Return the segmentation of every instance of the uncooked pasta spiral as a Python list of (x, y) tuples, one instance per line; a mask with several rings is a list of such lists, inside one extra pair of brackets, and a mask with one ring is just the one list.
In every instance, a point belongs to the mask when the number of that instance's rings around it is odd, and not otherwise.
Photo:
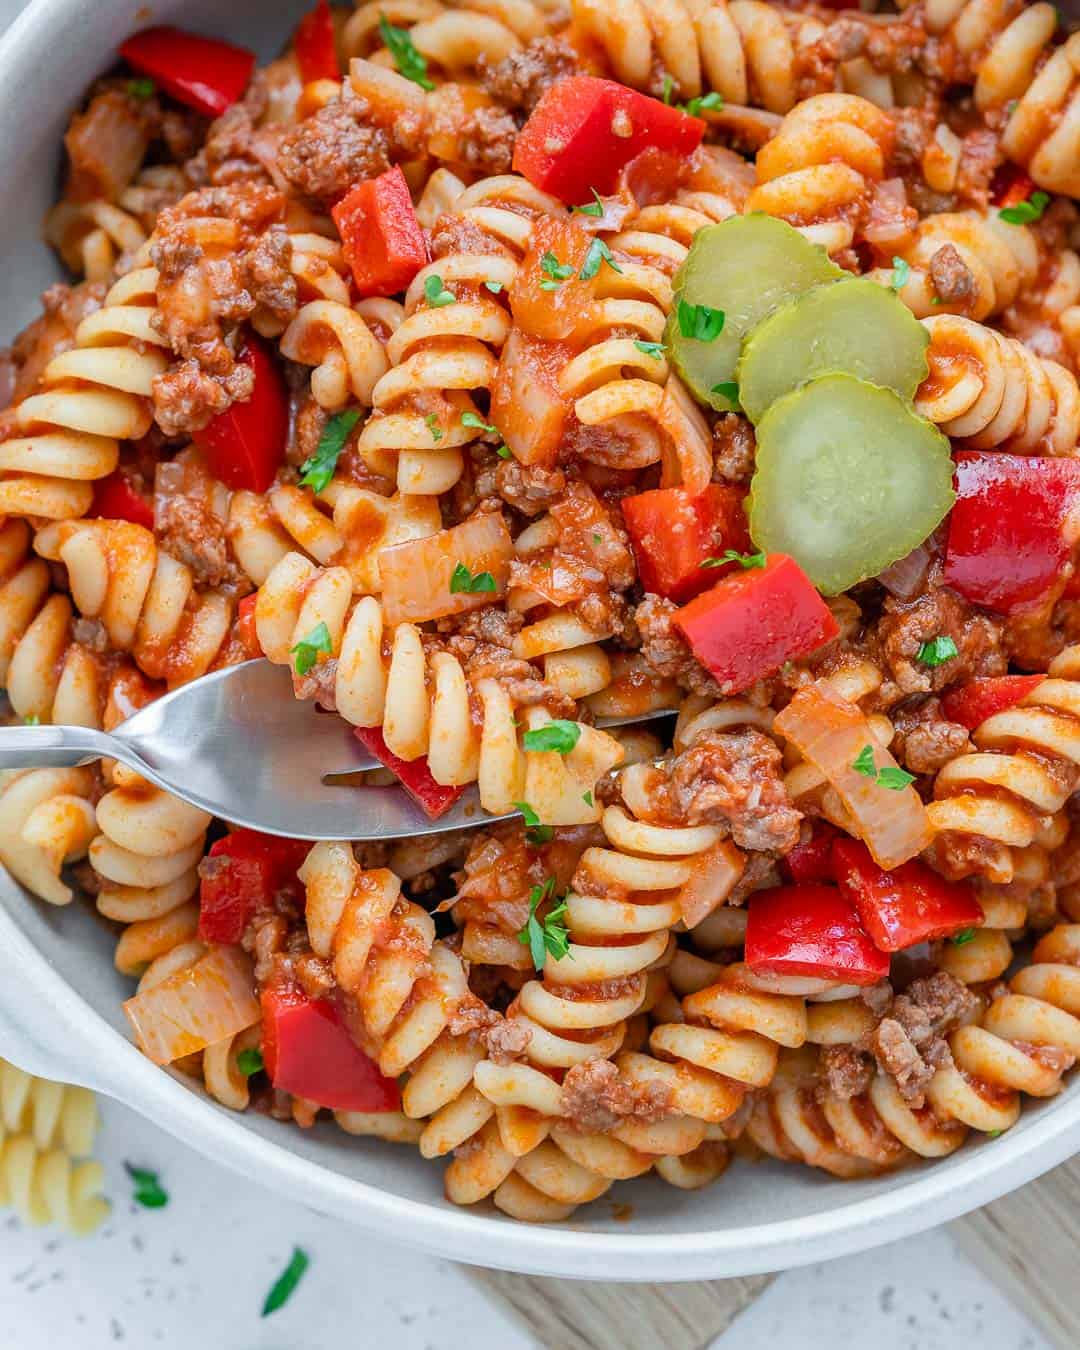
[(758, 185), (750, 194), (744, 208), (747, 213), (759, 211), (785, 219), (832, 254), (847, 248), (852, 242), (874, 184), (885, 178), (896, 132), (889, 116), (867, 100), (855, 95), (834, 93), (814, 96), (803, 101), (786, 115), (775, 136), (759, 150), (756, 161)]
[(86, 1157), (92, 1152), (98, 1125), (98, 1112), (94, 1094), (86, 1088), (74, 1087), (33, 1076), (0, 1058), (0, 1128), (8, 1135), (27, 1134), (39, 1150), (60, 1149), (74, 1157)]
[(1060, 364), (1037, 355), (1023, 343), (960, 315), (941, 315), (922, 320), (931, 337), (927, 355), (930, 373), (915, 395), (918, 411), (968, 448), (1040, 455), (1075, 455), (1080, 434), (1080, 394), (1075, 377)]
[(1015, 852), (1036, 844), (1059, 844), (1064, 834), (1055, 819), (1075, 786), (1080, 758), (1080, 684), (1075, 677), (1077, 648), (1067, 648), (1050, 665), (1047, 678), (1017, 704), (984, 720), (971, 735), (977, 751), (955, 757), (938, 773), (927, 813), (937, 837), (933, 846), (938, 864), (950, 875), (981, 875), (997, 883), (1012, 882), (1016, 867)]
[[(1080, 34), (1074, 32), (1050, 57), (1022, 94), (1006, 125), (1001, 144), (1008, 156), (1025, 167), (1039, 186), (1048, 191), (1073, 196), (1080, 195)], [(1037, 5), (1034, 9), (1043, 10), (1047, 6)]]
[(76, 328), (74, 347), (51, 358), (35, 391), (12, 409), (11, 435), (0, 444), (0, 513), (60, 521), (84, 515), (91, 505), (93, 481), (111, 473), (117, 467), (120, 439), (138, 439), (149, 430), (152, 419), (150, 400), (154, 378), (165, 370), (164, 340), (152, 325), (157, 270), (142, 267), (123, 276), (109, 291), (101, 308), (87, 315)]

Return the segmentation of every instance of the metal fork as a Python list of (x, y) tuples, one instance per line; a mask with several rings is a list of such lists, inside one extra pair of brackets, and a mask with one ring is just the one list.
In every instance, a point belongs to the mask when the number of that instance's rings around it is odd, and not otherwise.
[[(293, 838), (370, 840), (399, 838), (448, 831), (507, 818), (484, 812), (474, 786), (444, 815), (432, 821), (401, 788), (334, 784), (334, 777), (380, 766), (363, 749), (346, 721), (294, 697), (289, 669), (260, 659), (220, 670), (181, 687), (146, 706), (109, 733), (79, 726), (0, 726), (0, 769), (35, 767), (72, 767), (106, 757), (119, 760), (159, 787), (231, 823)], [(633, 717), (600, 719), (599, 726), (615, 726), (663, 715), (663, 710)]]

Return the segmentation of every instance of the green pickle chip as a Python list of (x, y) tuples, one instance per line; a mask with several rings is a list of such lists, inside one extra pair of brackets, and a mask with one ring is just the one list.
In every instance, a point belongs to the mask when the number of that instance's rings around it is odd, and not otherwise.
[(953, 502), (951, 449), (947, 438), (892, 391), (843, 372), (822, 375), (774, 402), (758, 425), (756, 471), (751, 485), (750, 532), (757, 548), (790, 554), (822, 592), (835, 595), (878, 573), (922, 543), (946, 515)]

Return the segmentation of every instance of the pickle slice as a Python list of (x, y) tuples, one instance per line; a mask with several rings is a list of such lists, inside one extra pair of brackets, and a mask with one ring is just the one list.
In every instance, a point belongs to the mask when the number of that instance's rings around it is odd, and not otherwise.
[(918, 416), (896, 393), (840, 372), (821, 376), (775, 402), (758, 424), (756, 470), (751, 486), (750, 529), (754, 544), (762, 550), (791, 554), (821, 592), (835, 595), (876, 574), (923, 542), (948, 512), (954, 499), (949, 440), (928, 421)]
[(749, 419), (757, 423), (774, 401), (813, 378), (827, 372), (844, 372), (893, 390), (909, 402), (929, 371), (925, 354), (930, 335), (899, 297), (874, 281), (850, 278), (818, 286), (777, 309), (745, 337), (736, 373), (740, 402)]
[[(732, 397), (715, 391), (717, 385), (732, 383), (743, 337), (777, 307), (817, 285), (846, 275), (829, 259), (824, 249), (815, 245), (783, 220), (761, 214), (733, 217), (696, 233), (688, 254), (675, 277), (675, 304), (664, 336), (673, 365), (696, 398), (720, 411), (730, 411), (738, 406)], [(724, 312), (723, 330), (710, 342), (685, 336), (678, 322), (679, 301)]]

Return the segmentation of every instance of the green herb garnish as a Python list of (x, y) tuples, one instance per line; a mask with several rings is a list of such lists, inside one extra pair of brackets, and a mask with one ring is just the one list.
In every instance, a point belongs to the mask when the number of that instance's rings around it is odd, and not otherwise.
[(948, 636), (938, 636), (920, 645), (916, 658), (920, 663), (930, 667), (936, 667), (957, 656), (959, 651), (954, 640)]
[(332, 641), (326, 622), (320, 622), (311, 632), (290, 649), (290, 654), (295, 654), (295, 672), (301, 676), (306, 675), (315, 664), (319, 653), (332, 654)]
[(41, 725), (40, 715), (32, 714), (24, 717), (23, 721), (25, 726), (37, 726)]
[(425, 417), (424, 421), (430, 432), (434, 442), (437, 443), (442, 439), (444, 434), (439, 424), (439, 419), (435, 413), (430, 413)]
[(608, 245), (598, 237), (594, 237), (589, 246), (583, 265), (578, 274), (581, 280), (590, 280), (598, 274), (602, 263), (606, 263), (613, 271), (622, 274), (622, 269), (615, 261)]
[(153, 80), (147, 77), (131, 78), (127, 83), (126, 90), (129, 96), (140, 101), (149, 100), (156, 92), (156, 86)]
[(960, 931), (950, 938), (950, 942), (956, 946), (962, 946), (972, 941), (975, 937), (975, 929), (970, 927)]
[(428, 276), (425, 280), (423, 289), (426, 302), (431, 307), (442, 307), (456, 302), (456, 296), (450, 291), (445, 288), (441, 277), (436, 274)]
[(662, 359), (665, 351), (665, 345), (661, 342), (645, 341), (635, 340), (634, 344), (635, 348), (644, 354), (655, 359)]
[(877, 773), (872, 745), (867, 744), (861, 750), (851, 766), (858, 774), (876, 779)]
[(458, 562), (455, 567), (450, 580), (450, 590), (452, 594), (462, 593), (467, 594), (494, 593), (497, 589), (496, 581), (490, 571), (484, 571), (474, 575), (463, 563)]
[(712, 387), (711, 392), (719, 394), (725, 398), (737, 409), (740, 407), (739, 402), (739, 390), (737, 382), (733, 381), (726, 381), (717, 384)]
[(321, 492), (330, 482), (336, 469), (338, 459), (350, 434), (360, 417), (359, 411), (349, 410), (337, 414), (330, 418), (323, 431), (315, 452), (302, 466), (301, 486), (309, 486), (317, 493)]
[(578, 722), (562, 719), (555, 719), (538, 728), (525, 732), (523, 739), (523, 746), (526, 751), (552, 751), (564, 756), (573, 751), (581, 736), (581, 726)]
[(560, 900), (541, 921), (536, 914), (539, 905), (554, 897), (555, 877), (549, 877), (544, 883), (533, 887), (529, 896), (530, 911), (526, 926), (517, 934), (519, 942), (529, 947), (534, 967), (538, 971), (542, 971), (549, 953), (557, 962), (566, 957), (569, 951), (569, 931), (564, 919), (567, 909), (565, 898)]
[(592, 790), (584, 792), (582, 799), (587, 806), (593, 807), (594, 803)]
[(662, 99), (663, 103), (670, 106), (674, 88), (674, 82), (671, 74), (665, 74), (663, 78), (662, 87)]
[(915, 781), (915, 776), (896, 766), (886, 766), (877, 773), (877, 781), (878, 785), (887, 789), (897, 791), (902, 790)]
[(677, 316), (680, 333), (684, 337), (703, 342), (713, 342), (724, 329), (725, 317), (724, 311), (704, 305), (690, 304), (680, 298), (677, 308)]
[(1050, 200), (1050, 196), (1047, 192), (1039, 190), (1032, 193), (1031, 198), (1000, 209), (998, 213), (1001, 219), (1011, 224), (1030, 224), (1040, 220)]
[(539, 814), (526, 802), (513, 802), (514, 807), (521, 812), (526, 826), (525, 834), (526, 842), (531, 846), (540, 846), (551, 842), (554, 836), (554, 830), (551, 826), (541, 824)]
[(907, 261), (895, 255), (892, 260), (893, 272), (890, 289), (898, 293), (908, 282), (910, 275), (910, 266)]
[(496, 281), (485, 281), (483, 284), (485, 288), (489, 290), (493, 294), (499, 294), (503, 289), (503, 283)]
[(509, 447), (504, 444), (496, 448), (496, 453), (501, 459), (509, 460), (513, 458), (512, 452), (510, 451)]
[(157, 1173), (151, 1170), (138, 1167), (125, 1160), (124, 1166), (134, 1185), (133, 1197), (136, 1203), (150, 1209), (164, 1208), (169, 1202), (169, 1196), (160, 1183)]
[(307, 1254), (298, 1247), (294, 1247), (292, 1255), (287, 1266), (270, 1290), (263, 1305), (261, 1315), (265, 1317), (279, 1310), (291, 1297), (310, 1263)]
[(753, 554), (744, 554), (730, 549), (725, 551), (722, 555), (708, 558), (699, 565), (704, 568), (717, 568), (732, 563), (736, 563), (745, 570), (765, 567), (767, 559), (765, 552), (761, 552)]
[(572, 213), (577, 213), (592, 217), (599, 218), (603, 216), (604, 210), (603, 201), (595, 188), (590, 188), (594, 201), (584, 205), (576, 205), (571, 208)]
[(415, 47), (408, 30), (391, 25), (384, 15), (380, 15), (379, 29), (383, 42), (392, 55), (397, 70), (401, 75), (429, 91), (434, 90), (435, 86), (427, 75), (427, 60)]
[(690, 99), (682, 108), (691, 116), (699, 116), (701, 111), (718, 111), (723, 109), (725, 105), (725, 98), (718, 92), (712, 91), (707, 94)]
[(467, 411), (461, 414), (460, 422), (464, 427), (476, 428), (491, 434), (498, 434), (497, 429), (493, 424), (487, 423), (478, 415), (471, 411)]
[(549, 250), (542, 255), (540, 262), (541, 271), (551, 280), (547, 282), (541, 282), (541, 287), (545, 289), (554, 289), (560, 284), (574, 275), (573, 265), (560, 263), (556, 256)]

